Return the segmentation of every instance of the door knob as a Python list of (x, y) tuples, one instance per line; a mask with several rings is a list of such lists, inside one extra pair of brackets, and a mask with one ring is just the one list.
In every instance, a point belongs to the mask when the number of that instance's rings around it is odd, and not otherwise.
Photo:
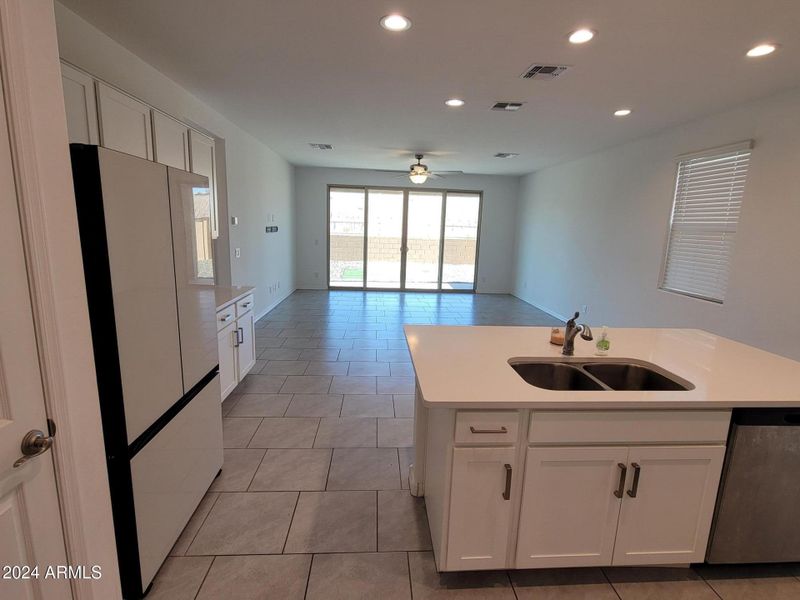
[(14, 469), (20, 467), (30, 459), (47, 451), (52, 447), (55, 435), (47, 436), (40, 430), (31, 430), (24, 436), (20, 447), (23, 455), (13, 465)]

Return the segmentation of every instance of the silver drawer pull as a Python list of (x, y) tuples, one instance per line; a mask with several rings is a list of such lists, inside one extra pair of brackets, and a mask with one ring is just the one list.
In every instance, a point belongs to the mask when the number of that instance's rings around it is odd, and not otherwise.
[(613, 492), (615, 497), (619, 498), (623, 498), (625, 484), (627, 472), (627, 466), (623, 463), (619, 462), (617, 466), (620, 470), (620, 475), (618, 484), (618, 488)]
[(244, 308), (249, 308), (251, 306), (251, 302), (246, 302), (248, 303), (243, 303), (242, 306)]
[(504, 465), (505, 471), (505, 488), (503, 492), (502, 496), (505, 501), (510, 499), (512, 476), (512, 467), (509, 463)]
[(232, 318), (232, 316), (233, 315), (229, 314), (222, 317), (219, 320), (222, 322), (226, 322)]
[(632, 498), (636, 498), (638, 491), (641, 467), (638, 463), (632, 461), (631, 465), (634, 469), (634, 473), (632, 487), (627, 491), (627, 495)]
[(507, 427), (502, 426), (498, 429), (477, 429), (473, 426), (470, 426), (470, 432), (474, 434), (504, 434), (508, 433)]

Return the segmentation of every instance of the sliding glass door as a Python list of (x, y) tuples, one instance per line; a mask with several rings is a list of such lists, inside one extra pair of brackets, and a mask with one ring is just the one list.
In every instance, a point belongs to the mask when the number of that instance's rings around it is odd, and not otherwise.
[(482, 197), (479, 192), (431, 190), (346, 187), (330, 186), (329, 191), (329, 288), (440, 291), (474, 291), (478, 254), (478, 245)]

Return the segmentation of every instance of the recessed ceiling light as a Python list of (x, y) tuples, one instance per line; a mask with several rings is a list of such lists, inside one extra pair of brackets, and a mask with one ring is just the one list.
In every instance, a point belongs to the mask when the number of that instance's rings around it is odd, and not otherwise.
[(519, 156), (519, 153), (509, 152), (499, 152), (494, 155), (495, 158), (506, 159), (513, 158)]
[(595, 36), (595, 32), (589, 29), (583, 28), (584, 29), (579, 29), (571, 33), (568, 38), (570, 43), (575, 44), (582, 44), (587, 42), (591, 40)]
[(614, 116), (619, 117), (624, 117), (629, 115), (633, 112), (632, 111), (631, 109), (623, 108), (624, 109), (619, 109), (614, 112)]
[(450, 107), (460, 107), (464, 105), (465, 103), (462, 99), (456, 98), (452, 98), (445, 101), (445, 104)]
[(383, 28), (395, 32), (407, 31), (411, 26), (411, 21), (405, 16), (398, 14), (390, 14), (381, 18), (380, 23)]
[(776, 44), (765, 43), (756, 46), (750, 49), (746, 54), (749, 57), (759, 57), (768, 55), (774, 52), (777, 48)]

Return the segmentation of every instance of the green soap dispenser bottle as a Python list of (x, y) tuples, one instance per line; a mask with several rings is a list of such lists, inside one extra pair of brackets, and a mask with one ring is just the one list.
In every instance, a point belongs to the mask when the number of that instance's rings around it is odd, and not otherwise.
[(608, 338), (608, 328), (604, 325), (602, 328), (600, 336), (596, 344), (596, 350), (595, 354), (598, 356), (607, 356), (610, 348), (610, 341)]

